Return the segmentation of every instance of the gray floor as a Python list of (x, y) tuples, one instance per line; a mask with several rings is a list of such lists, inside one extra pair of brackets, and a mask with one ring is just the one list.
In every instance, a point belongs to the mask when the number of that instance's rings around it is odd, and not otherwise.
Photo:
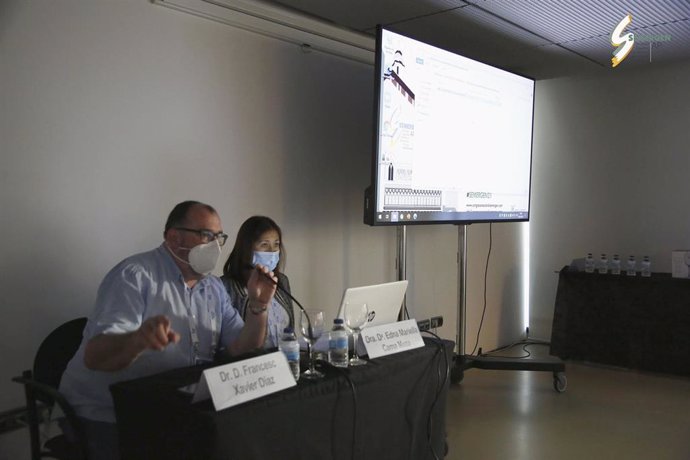
[(672, 377), (572, 363), (566, 363), (567, 389), (563, 394), (553, 390), (552, 374), (547, 372), (468, 370), (460, 384), (451, 386), (448, 402), (448, 425), (449, 459), (475, 460), (499, 459), (520, 460), (562, 459), (611, 460), (623, 459), (690, 460), (690, 379)]
[[(616, 460), (621, 459), (690, 460), (690, 379), (648, 374), (573, 363), (566, 363), (568, 385), (564, 394), (553, 390), (551, 374), (547, 372), (468, 370), (460, 384), (452, 386), (448, 398), (447, 426), (449, 447), (448, 459), (475, 460), (570, 460)], [(0, 460), (29, 460), (28, 435), (24, 429), (0, 435)]]

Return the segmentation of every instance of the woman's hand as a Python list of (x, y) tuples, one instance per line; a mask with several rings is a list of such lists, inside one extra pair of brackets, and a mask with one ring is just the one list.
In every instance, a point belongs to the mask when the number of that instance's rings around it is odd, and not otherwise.
[(260, 264), (256, 264), (255, 268), (251, 272), (247, 284), (249, 307), (253, 311), (266, 310), (270, 304), (275, 293), (278, 280), (274, 273)]

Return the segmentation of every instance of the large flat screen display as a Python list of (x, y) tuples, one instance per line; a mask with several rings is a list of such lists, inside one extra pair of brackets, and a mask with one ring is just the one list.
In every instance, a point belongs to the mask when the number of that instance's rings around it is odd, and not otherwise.
[(534, 94), (534, 80), (444, 50), (380, 27), (377, 32), (374, 149), (371, 186), (365, 194), (364, 221), (370, 225), (388, 225), (514, 221), (529, 220)]

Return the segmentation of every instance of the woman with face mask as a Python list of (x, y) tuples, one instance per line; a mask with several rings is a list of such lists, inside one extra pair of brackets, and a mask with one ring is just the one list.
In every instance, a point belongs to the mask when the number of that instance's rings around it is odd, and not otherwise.
[[(247, 308), (247, 281), (253, 266), (258, 263), (273, 271), (278, 279), (279, 285), (289, 292), (290, 288), (287, 276), (282, 273), (284, 269), (286, 256), (280, 227), (269, 217), (261, 216), (252, 216), (243, 223), (238, 231), (235, 243), (230, 255), (223, 268), (223, 274), (221, 278), (231, 299), (232, 304), (236, 306), (243, 318), (253, 314), (251, 309)], [(278, 288), (275, 294), (269, 309), (267, 336), (264, 344), (265, 348), (278, 347), (278, 328), (282, 333), (282, 328), (289, 325), (295, 328), (295, 320), (293, 307), (291, 299)]]

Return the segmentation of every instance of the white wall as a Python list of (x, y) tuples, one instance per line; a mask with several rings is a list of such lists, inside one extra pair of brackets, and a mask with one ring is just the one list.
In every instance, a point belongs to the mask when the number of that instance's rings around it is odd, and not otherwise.
[(532, 324), (536, 335), (549, 338), (557, 283), (556, 270), (587, 253), (611, 255), (615, 253), (626, 259), (632, 253), (639, 261), (644, 254), (651, 257), (653, 271), (670, 272), (671, 250), (690, 247), (689, 189), (690, 167), (690, 92), (687, 88), (690, 77), (690, 63), (681, 63), (664, 66), (654, 63), (638, 70), (626, 70), (624, 64), (591, 78), (565, 78), (537, 82), (536, 121), (532, 198), (533, 210), (531, 225), (533, 242), (531, 258)]
[[(128, 255), (155, 247), (162, 241), (163, 222), (173, 205), (188, 198), (207, 201), (218, 209), (231, 239), (244, 218), (260, 212), (272, 216), (283, 226), (293, 293), (306, 305), (336, 311), (344, 287), (395, 280), (396, 238), (393, 228), (371, 228), (362, 224), (362, 196), (370, 178), (372, 126), (373, 67), (318, 53), (304, 54), (298, 47), (138, 0), (16, 0), (0, 2), (0, 199), (3, 239), (0, 249), (0, 346), (4, 353), (0, 374), (0, 412), (23, 404), (21, 388), (9, 379), (29, 367), (41, 339), (61, 322), (90, 313), (97, 286), (108, 269)], [(457, 275), (456, 268), (457, 228), (423, 226), (408, 229), (409, 310), (414, 318), (443, 314), (446, 324), (440, 331), (444, 337), (455, 339)], [(510, 326), (518, 268), (516, 256), (519, 228), (511, 224), (495, 229), (489, 285), (489, 309), (481, 344), (486, 349), (515, 339), (515, 325)], [(481, 310), (487, 225), (471, 226), (468, 238), (470, 247), (468, 335), (474, 336)]]

